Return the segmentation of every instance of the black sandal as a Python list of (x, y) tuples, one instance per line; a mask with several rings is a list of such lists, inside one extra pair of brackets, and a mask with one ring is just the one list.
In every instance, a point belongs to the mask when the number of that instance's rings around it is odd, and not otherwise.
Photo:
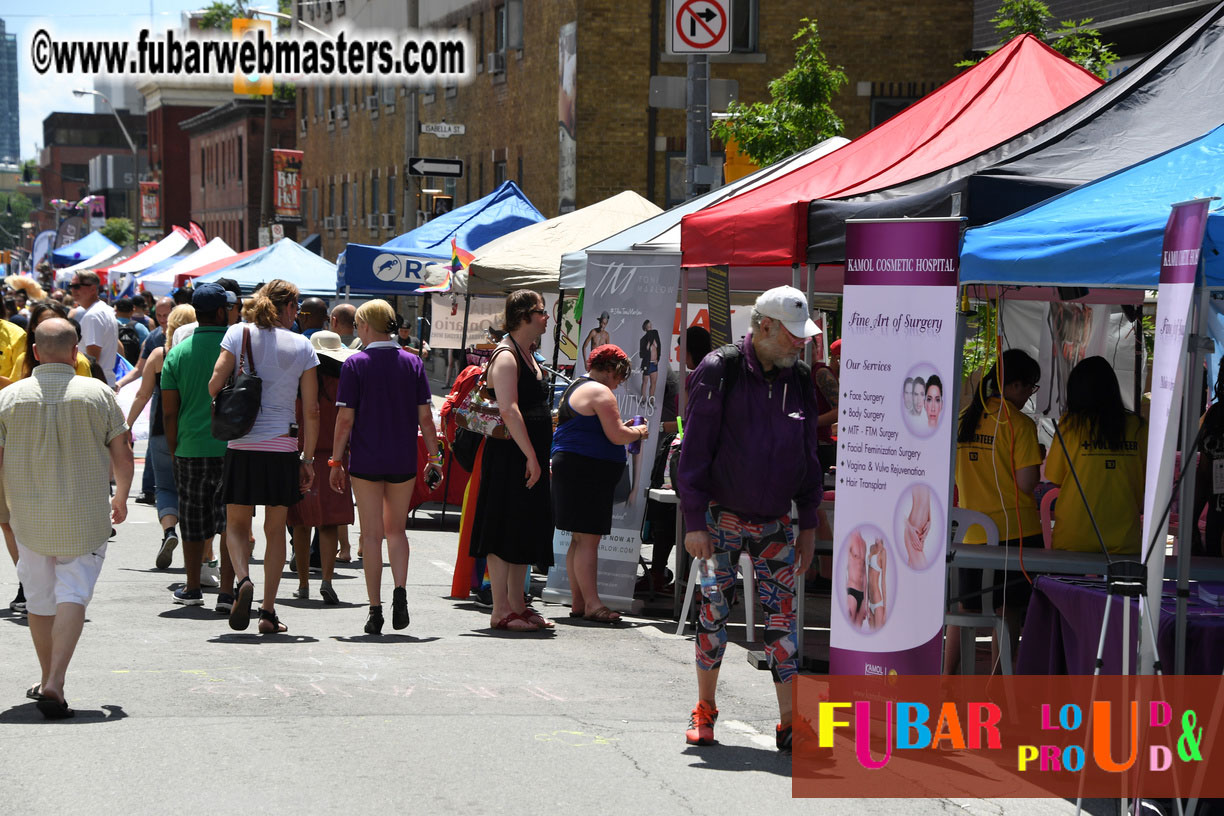
[(260, 608), (259, 611), (259, 622), (258, 626), (260, 634), (279, 634), (288, 632), (287, 626), (281, 622), (275, 612)]
[(235, 596), (229, 617), (229, 625), (231, 629), (238, 631), (245, 631), (249, 624), (254, 587), (248, 575), (239, 581), (237, 586)]

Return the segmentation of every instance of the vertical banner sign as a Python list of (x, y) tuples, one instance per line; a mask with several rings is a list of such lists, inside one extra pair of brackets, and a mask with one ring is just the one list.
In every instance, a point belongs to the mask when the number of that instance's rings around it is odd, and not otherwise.
[(143, 182), (139, 182), (141, 223), (142, 227), (155, 227), (160, 226), (159, 187), (159, 182)]
[(717, 348), (735, 341), (731, 334), (731, 317), (728, 266), (707, 267), (706, 275), (709, 316), (709, 328), (713, 348)]
[(559, 137), (559, 177), (558, 190), (559, 200), (558, 213), (563, 214), (576, 210), (576, 71), (577, 67), (576, 42), (577, 21), (561, 26), (559, 34), (559, 55), (558, 76), (559, 84), (558, 107)]
[[(940, 674), (953, 433), (957, 418), (952, 414), (955, 379), (959, 219), (847, 220), (840, 385), (838, 454), (829, 673), (849, 675)], [(914, 382), (920, 381), (920, 398), (915, 397)]]
[[(600, 317), (607, 312), (606, 342), (619, 346), (631, 358), (632, 375), (614, 391), (623, 420), (639, 415), (646, 419), (650, 429), (650, 437), (641, 443), (640, 451), (627, 456), (627, 466), (615, 491), (611, 534), (601, 537), (598, 558), (598, 593), (611, 608), (631, 608), (640, 546), (640, 534), (660, 428), (668, 359), (679, 279), (679, 255), (662, 263), (652, 257), (649, 266), (638, 266), (643, 261), (631, 254), (591, 253), (589, 257), (581, 333), (584, 338), (594, 329), (599, 329)], [(554, 538), (554, 567), (550, 570), (544, 598), (558, 603), (569, 599), (569, 585), (564, 562), (571, 534), (558, 530)]]
[(280, 223), (302, 224), (301, 209), (302, 165), (303, 151), (284, 149), (272, 149), (272, 156), (274, 173), (273, 180), (274, 220)]
[(106, 201), (104, 197), (99, 195), (91, 196), (89, 207), (90, 219), (90, 230), (97, 230), (105, 226), (106, 218)]
[[(1203, 199), (1175, 204), (1167, 222), (1162, 250), (1155, 331), (1143, 524), (1143, 554), (1149, 570), (1149, 598), (1159, 598), (1161, 593), (1168, 517), (1164, 512), (1171, 499), (1174, 463), (1185, 376), (1182, 363), (1187, 359), (1187, 323), (1190, 315), (1201, 248), (1207, 220), (1208, 200)], [(1141, 667), (1149, 664), (1141, 657)], [(1140, 637), (1145, 644), (1150, 638)]]

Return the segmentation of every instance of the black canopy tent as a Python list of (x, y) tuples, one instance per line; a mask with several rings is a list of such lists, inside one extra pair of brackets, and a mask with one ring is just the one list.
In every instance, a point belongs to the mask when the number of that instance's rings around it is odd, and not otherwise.
[(1224, 3), (1219, 4), (1180, 34), (1126, 72), (1049, 119), (1014, 138), (969, 159), (907, 183), (846, 199), (810, 202), (807, 259), (810, 265), (843, 261), (846, 218), (887, 218), (966, 215), (968, 227), (995, 221), (1070, 188), (1117, 171), (1199, 137), (1224, 122), (1224, 22)]

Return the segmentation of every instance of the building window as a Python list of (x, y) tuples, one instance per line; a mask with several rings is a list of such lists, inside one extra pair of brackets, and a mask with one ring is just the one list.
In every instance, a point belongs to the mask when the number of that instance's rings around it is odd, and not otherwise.
[(319, 192), (318, 188), (312, 188), (310, 191), (310, 210), (312, 223), (316, 225), (316, 229), (319, 219)]
[(371, 179), (370, 188), (371, 212), (378, 215), (380, 206), (379, 195), (379, 178), (376, 176)]
[(329, 217), (334, 216), (336, 211), (335, 205), (336, 191), (336, 187), (334, 182), (329, 183), (329, 195), (327, 205), (327, 213)]
[(870, 127), (875, 127), (895, 115), (918, 99), (920, 97), (872, 97), (870, 104)]
[(493, 183), (495, 188), (499, 186), (507, 180), (506, 171), (507, 173), (506, 162), (504, 160), (495, 162), (493, 166), (494, 174)]
[(388, 176), (387, 191), (387, 211), (390, 215), (395, 213), (395, 175)]
[(522, 188), (524, 184), (523, 175), (523, 158), (520, 154), (517, 159), (517, 183), (520, 188)]
[(746, 52), (750, 53), (758, 51), (758, 33), (759, 11), (758, 0), (736, 0), (731, 9), (731, 26), (732, 48), (733, 52)]
[(243, 146), (243, 138), (241, 134), (237, 138), (237, 179), (240, 185), (243, 180), (243, 165), (244, 161)]
[(341, 209), (340, 216), (342, 220), (342, 226), (347, 228), (349, 210), (348, 205), (349, 201), (348, 182), (341, 182)]
[(316, 120), (323, 113), (324, 101), (324, 88), (322, 84), (315, 85), (315, 116)]
[(506, 5), (503, 4), (496, 7), (494, 14), (494, 50), (499, 53), (504, 54), (506, 50), (508, 33), (507, 30), (507, 22), (508, 18)]
[(200, 152), (200, 167), (201, 189), (202, 191), (204, 189), (207, 179), (207, 156), (205, 148), (201, 145)]

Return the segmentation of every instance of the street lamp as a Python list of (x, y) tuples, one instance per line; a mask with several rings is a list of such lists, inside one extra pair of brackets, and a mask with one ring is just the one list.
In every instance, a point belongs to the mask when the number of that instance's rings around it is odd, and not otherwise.
[(99, 91), (88, 89), (72, 89), (73, 96), (80, 97), (88, 95), (98, 96), (104, 101), (115, 117), (123, 135), (132, 151), (133, 161), (132, 188), (132, 205), (127, 214), (132, 218), (134, 231), (138, 237), (140, 233), (141, 221), (138, 211), (139, 197), (138, 177), (139, 173), (139, 161), (137, 148), (126, 128), (121, 118), (106, 95)]

